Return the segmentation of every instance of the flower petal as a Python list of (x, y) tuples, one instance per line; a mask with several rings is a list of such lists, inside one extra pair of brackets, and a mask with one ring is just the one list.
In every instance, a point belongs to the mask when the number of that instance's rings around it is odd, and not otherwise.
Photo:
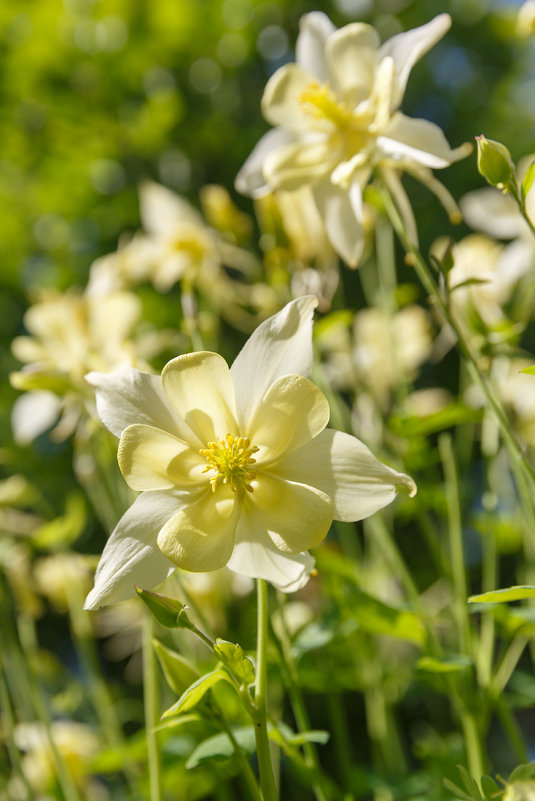
[(394, 470), (381, 463), (360, 440), (346, 433), (326, 429), (308, 444), (281, 459), (277, 466), (277, 475), (316, 487), (331, 497), (334, 503), (334, 518), (343, 521), (355, 521), (368, 517), (394, 500), (399, 485), (407, 486), (410, 497), (416, 493), (416, 485), (410, 477)]
[(120, 469), (128, 485), (135, 490), (161, 490), (193, 486), (202, 484), (201, 469), (205, 464), (197, 451), (188, 444), (168, 433), (152, 426), (135, 424), (125, 429), (121, 436), (117, 457)]
[(177, 226), (182, 226), (186, 223), (200, 226), (204, 225), (201, 215), (186, 201), (167, 188), (152, 182), (148, 181), (141, 184), (139, 191), (140, 205), (140, 214), (144, 229), (147, 233), (169, 238)]
[(300, 30), (296, 45), (296, 62), (314, 76), (318, 81), (323, 82), (329, 80), (329, 74), (325, 58), (325, 48), (327, 39), (337, 30), (330, 19), (322, 12), (315, 11), (302, 16), (300, 20)]
[(236, 418), (233, 381), (226, 361), (218, 354), (205, 351), (181, 355), (167, 363), (162, 372), (162, 386), (169, 403), (203, 444), (224, 438), (227, 433), (239, 435)]
[(118, 438), (125, 428), (133, 424), (146, 424), (167, 431), (184, 440), (199, 446), (192, 432), (174, 413), (162, 389), (160, 377), (148, 374), (137, 369), (128, 367), (111, 373), (91, 372), (85, 376), (86, 381), (96, 390), (96, 403), (98, 413), (104, 424)]
[(311, 118), (300, 101), (301, 94), (314, 80), (313, 76), (297, 64), (291, 63), (285, 65), (276, 71), (267, 82), (261, 102), (261, 108), (263, 116), (270, 124), (275, 126), (280, 125), (291, 131), (297, 132), (310, 127)]
[(329, 139), (326, 137), (319, 140), (309, 141), (303, 141), (287, 144), (273, 151), (266, 157), (263, 167), (264, 177), (272, 189), (282, 189), (288, 191), (296, 190), (304, 185), (313, 184), (329, 175), (338, 161), (338, 156), (330, 144)]
[(177, 493), (157, 492), (149, 492), (140, 494), (121, 519), (107, 541), (96, 571), (94, 587), (87, 597), (84, 605), (84, 609), (96, 609), (104, 605), (124, 600), (135, 595), (134, 583), (146, 588), (152, 588), (164, 580), (175, 567), (165, 558), (157, 547), (156, 541), (158, 532), (164, 524), (184, 503), (184, 497)]
[(229, 487), (221, 486), (213, 494), (209, 488), (196, 501), (181, 509), (164, 525), (158, 536), (158, 546), (165, 555), (179, 567), (194, 572), (200, 572), (216, 570), (226, 565), (233, 551), (236, 528), (241, 509), (240, 499)]
[(356, 216), (355, 209), (359, 207), (354, 196), (360, 192), (359, 183), (353, 183), (351, 194), (346, 190), (332, 184), (325, 180), (313, 187), (315, 201), (321, 216), (324, 222), (329, 240), (333, 247), (349, 266), (354, 267), (358, 265), (364, 246), (364, 235), (362, 218)]
[(377, 54), (380, 42), (378, 34), (372, 26), (357, 22), (345, 26), (334, 33), (329, 39), (326, 45), (326, 57), (333, 87), (351, 108), (355, 108), (357, 104), (369, 96), (373, 87), (377, 63)]
[(460, 199), (460, 208), (466, 222), (473, 228), (497, 238), (504, 239), (514, 238), (525, 233), (527, 226), (518, 209), (517, 205), (510, 195), (504, 195), (494, 187), (485, 187), (467, 193)]
[(293, 141), (293, 137), (289, 132), (282, 129), (277, 128), (267, 132), (259, 141), (241, 168), (235, 180), (235, 187), (238, 192), (255, 198), (263, 196), (271, 192), (263, 173), (263, 167), (266, 157), (272, 152)]
[(276, 547), (266, 535), (265, 528), (253, 510), (248, 511), (244, 508), (237, 527), (235, 547), (227, 566), (236, 573), (253, 578), (263, 578), (284, 592), (294, 592), (305, 586), (308, 581), (315, 562), (312, 556), (308, 553), (291, 554), (283, 553)]
[(29, 392), (17, 398), (12, 408), (11, 417), (11, 423), (15, 440), (18, 445), (26, 445), (32, 442), (41, 434), (50, 428), (57, 419), (61, 408), (61, 400), (53, 393), (45, 390), (43, 391)]
[(455, 150), (451, 149), (441, 129), (435, 124), (423, 119), (413, 119), (397, 112), (393, 117), (381, 136), (377, 137), (377, 147), (387, 156), (401, 161), (408, 159), (435, 169), (447, 167), (454, 161), (467, 154), (462, 148)]
[(318, 304), (317, 297), (305, 296), (290, 302), (279, 312), (266, 320), (253, 332), (232, 364), (231, 373), (234, 382), (238, 419), (242, 430), (246, 433), (248, 423), (269, 387), (281, 376), (291, 374), (309, 375), (312, 367), (312, 329), (313, 313)]
[(298, 553), (313, 547), (323, 540), (327, 534), (333, 519), (333, 502), (327, 494), (315, 487), (280, 478), (278, 468), (276, 474), (263, 472), (251, 484), (255, 491), (244, 499), (244, 508), (254, 508), (267, 536), (279, 550), (291, 553)]
[(444, 13), (437, 16), (427, 24), (405, 32), (395, 35), (382, 45), (379, 51), (380, 60), (389, 57), (394, 60), (396, 72), (396, 90), (393, 100), (393, 108), (399, 107), (404, 94), (407, 81), (411, 70), (415, 63), (444, 36), (451, 26), (451, 19), (449, 15)]
[(326, 427), (330, 416), (329, 404), (322, 392), (308, 379), (298, 375), (291, 375), (282, 377), (272, 384), (259, 404), (253, 417), (248, 420), (247, 434), (253, 444), (260, 448), (256, 459), (259, 466), (277, 459), (281, 454), (294, 450), (310, 440)]

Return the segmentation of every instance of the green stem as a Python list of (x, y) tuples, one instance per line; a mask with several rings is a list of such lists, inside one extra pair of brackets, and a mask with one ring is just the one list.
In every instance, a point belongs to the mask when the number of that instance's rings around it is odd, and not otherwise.
[(535, 489), (535, 472), (511, 430), (510, 425), (502, 405), (495, 393), (492, 386), (479, 370), (476, 360), (462, 331), (451, 314), (436, 283), (429, 267), (419, 251), (408, 237), (394, 203), (388, 191), (384, 190), (381, 194), (386, 212), (397, 235), (406, 252), (410, 257), (411, 262), (424, 288), (432, 299), (436, 308), (455, 334), (459, 351), (466, 363), (471, 378), (481, 389), (490, 407), (495, 415), (504, 441), (514, 461), (520, 465)]
[(255, 723), (255, 736), (260, 780), (264, 801), (278, 801), (271, 759), (270, 748), (267, 726), (267, 648), (268, 626), (268, 598), (266, 581), (262, 579), (257, 579), (257, 649), (255, 689), (254, 698), (257, 711)]
[(237, 741), (231, 728), (228, 724), (221, 709), (219, 709), (219, 722), (229, 738), (233, 746), (235, 755), (241, 767), (241, 775), (248, 789), (249, 797), (250, 801), (263, 801), (254, 773), (248, 760), (243, 750)]
[(157, 732), (156, 727), (159, 721), (158, 700), (158, 688), (156, 672), (156, 661), (152, 642), (153, 636), (153, 621), (151, 615), (146, 614), (143, 623), (143, 679), (145, 722), (148, 762), (150, 793), (150, 801), (162, 801), (161, 770), (161, 765)]

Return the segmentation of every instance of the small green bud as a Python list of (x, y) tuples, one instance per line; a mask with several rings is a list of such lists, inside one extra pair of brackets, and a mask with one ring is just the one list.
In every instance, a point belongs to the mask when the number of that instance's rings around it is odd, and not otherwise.
[(510, 152), (502, 143), (492, 140), (487, 139), (484, 135), (476, 136), (477, 148), (477, 163), (480, 174), (486, 179), (488, 183), (498, 188), (498, 189), (507, 191), (514, 180), (515, 170), (515, 166), (512, 160)]

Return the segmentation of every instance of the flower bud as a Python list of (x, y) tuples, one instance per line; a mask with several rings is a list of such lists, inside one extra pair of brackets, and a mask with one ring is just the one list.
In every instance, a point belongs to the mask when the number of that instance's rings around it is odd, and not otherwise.
[(502, 143), (492, 140), (487, 139), (484, 135), (476, 136), (477, 146), (477, 163), (479, 172), (486, 179), (488, 183), (502, 190), (507, 190), (514, 179), (515, 167), (509, 151)]

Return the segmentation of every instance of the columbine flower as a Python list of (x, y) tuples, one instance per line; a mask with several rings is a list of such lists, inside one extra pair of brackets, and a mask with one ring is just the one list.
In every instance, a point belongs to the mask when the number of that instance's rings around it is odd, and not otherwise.
[(118, 462), (131, 488), (142, 491), (110, 537), (99, 564), (94, 587), (85, 604), (89, 609), (130, 596), (133, 582), (149, 588), (161, 582), (176, 565), (192, 572), (216, 570), (226, 565), (241, 574), (264, 578), (289, 592), (305, 583), (314, 560), (305, 552), (325, 538), (333, 519), (349, 521), (363, 519), (392, 501), (400, 484), (415, 492), (412, 479), (381, 464), (359, 440), (347, 434), (326, 429), (329, 417), (328, 402), (318, 388), (302, 375), (310, 370), (312, 359), (311, 327), (316, 298), (306, 297), (295, 300), (257, 328), (229, 369), (221, 355), (201, 351), (177, 357), (167, 364), (159, 378), (131, 368), (108, 375), (92, 374), (87, 377), (97, 390), (97, 407), (105, 425), (120, 438)]
[(70, 435), (78, 424), (87, 400), (91, 401), (93, 395), (83, 375), (92, 370), (109, 371), (126, 364), (146, 364), (138, 358), (138, 348), (128, 337), (140, 318), (141, 306), (138, 298), (128, 292), (117, 292), (98, 298), (72, 291), (64, 294), (47, 296), (29, 308), (24, 317), (24, 323), (30, 335), (16, 337), (11, 344), (15, 358), (26, 363), (22, 370), (11, 374), (10, 379), (13, 386), (28, 393), (18, 399), (13, 407), (12, 422), (15, 437), (20, 444), (27, 444), (53, 424), (62, 412), (62, 418), (54, 432), (57, 439), (62, 439)]
[(257, 196), (269, 190), (293, 190), (309, 184), (333, 245), (350, 266), (358, 263), (363, 245), (362, 222), (362, 193), (375, 167), (379, 167), (382, 176), (393, 195), (412, 237), (417, 238), (414, 218), (399, 176), (402, 171), (409, 172), (435, 192), (452, 217), (459, 217), (457, 206), (443, 185), (434, 178), (431, 169), (446, 167), (469, 152), (471, 146), (451, 150), (440, 128), (431, 122), (406, 117), (399, 110), (411, 68), (448, 30), (452, 21), (447, 14), (441, 14), (426, 25), (393, 37), (381, 46), (375, 28), (363, 23), (352, 23), (338, 30), (322, 12), (314, 12), (303, 17), (296, 48), (296, 62), (283, 66), (268, 80), (262, 101), (262, 111), (267, 121), (276, 127), (262, 138), (238, 175), (236, 185), (240, 192)]

